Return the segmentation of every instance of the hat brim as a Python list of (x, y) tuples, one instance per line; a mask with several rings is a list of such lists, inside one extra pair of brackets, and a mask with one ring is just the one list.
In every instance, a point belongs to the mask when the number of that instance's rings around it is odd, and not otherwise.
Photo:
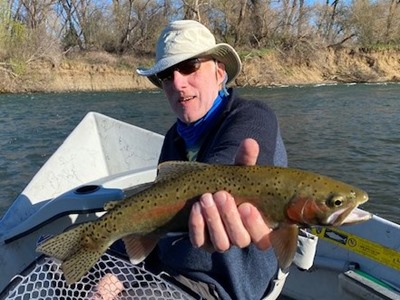
[(194, 55), (191, 53), (187, 55), (180, 54), (180, 55), (166, 57), (159, 60), (153, 67), (149, 68), (139, 68), (136, 70), (139, 75), (145, 76), (155, 85), (160, 88), (162, 88), (162, 82), (157, 78), (156, 74), (173, 66), (185, 60), (197, 57), (209, 56), (224, 64), (228, 76), (227, 85), (231, 82), (239, 75), (242, 66), (241, 61), (239, 56), (233, 47), (228, 44), (222, 43), (216, 45), (209, 50), (200, 52)]

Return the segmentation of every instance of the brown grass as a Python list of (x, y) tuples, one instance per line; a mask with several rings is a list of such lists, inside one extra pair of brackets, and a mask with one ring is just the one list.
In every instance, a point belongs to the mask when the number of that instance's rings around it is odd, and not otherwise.
[[(373, 82), (400, 81), (400, 50), (390, 50), (362, 51), (343, 48), (334, 50), (328, 49), (313, 51), (300, 57), (293, 54), (270, 50), (241, 53), (243, 64), (243, 70), (235, 83), (240, 86), (259, 86), (305, 84), (341, 82)], [(139, 66), (148, 66), (152, 64), (152, 59), (148, 57), (139, 57), (127, 54), (118, 56), (103, 52), (87, 52), (83, 53), (70, 51), (59, 63), (55, 64), (48, 60), (39, 60), (32, 63), (20, 74), (13, 73), (11, 69), (6, 66), (0, 66), (0, 92), (44, 92), (130, 90), (155, 88), (146, 79), (137, 75), (135, 69)]]

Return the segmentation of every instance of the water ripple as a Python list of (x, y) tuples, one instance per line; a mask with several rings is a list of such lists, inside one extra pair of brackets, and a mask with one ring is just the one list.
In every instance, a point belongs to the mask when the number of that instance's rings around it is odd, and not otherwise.
[[(370, 194), (370, 200), (364, 207), (374, 213), (400, 223), (400, 201), (398, 187), (400, 180), (400, 139), (399, 135), (400, 121), (400, 85), (341, 85), (313, 87), (309, 86), (278, 88), (259, 88), (239, 89), (239, 94), (245, 97), (264, 100), (276, 111), (281, 125), (281, 129), (288, 152), (290, 166), (315, 171), (351, 183), (364, 189)], [(164, 134), (175, 119), (162, 93), (158, 92), (122, 92), (118, 93), (89, 93), (0, 95), (0, 216), (25, 186), (40, 167), (57, 148), (88, 111), (96, 111), (147, 129)]]

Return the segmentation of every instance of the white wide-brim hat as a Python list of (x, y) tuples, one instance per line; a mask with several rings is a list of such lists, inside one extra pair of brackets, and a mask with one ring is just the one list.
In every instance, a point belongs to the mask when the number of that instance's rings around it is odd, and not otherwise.
[(156, 64), (150, 68), (139, 68), (136, 70), (139, 75), (147, 76), (150, 81), (158, 87), (162, 89), (162, 84), (156, 74), (190, 58), (209, 56), (224, 64), (228, 78), (227, 83), (231, 82), (237, 77), (240, 72), (242, 64), (239, 56), (233, 47), (225, 43), (216, 44), (215, 36), (203, 25), (198, 22), (191, 20), (172, 21), (161, 33), (157, 43), (156, 54)]

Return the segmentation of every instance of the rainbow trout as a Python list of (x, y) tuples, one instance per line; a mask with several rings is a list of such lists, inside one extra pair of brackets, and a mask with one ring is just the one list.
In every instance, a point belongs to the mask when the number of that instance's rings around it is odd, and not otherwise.
[(70, 230), (50, 238), (38, 246), (37, 251), (61, 260), (63, 273), (68, 284), (74, 283), (87, 273), (90, 269), (113, 242), (123, 237), (131, 262), (137, 263), (143, 260), (152, 250), (160, 238), (170, 232), (186, 232), (191, 205), (203, 194), (207, 192), (213, 193), (222, 190), (230, 192), (238, 205), (244, 202), (249, 202), (256, 206), (263, 215), (266, 222), (273, 230), (270, 235), (271, 242), (281, 268), (287, 268), (292, 262), (297, 246), (298, 227), (315, 225), (336, 226), (368, 220), (372, 215), (359, 209), (355, 209), (358, 205), (367, 201), (368, 197), (365, 192), (357, 188), (321, 175), (289, 168), (262, 166), (236, 166), (214, 165), (192, 162), (167, 162), (159, 165), (159, 173), (154, 183), (144, 190), (123, 200), (105, 204), (106, 213), (97, 220), (81, 224)]

